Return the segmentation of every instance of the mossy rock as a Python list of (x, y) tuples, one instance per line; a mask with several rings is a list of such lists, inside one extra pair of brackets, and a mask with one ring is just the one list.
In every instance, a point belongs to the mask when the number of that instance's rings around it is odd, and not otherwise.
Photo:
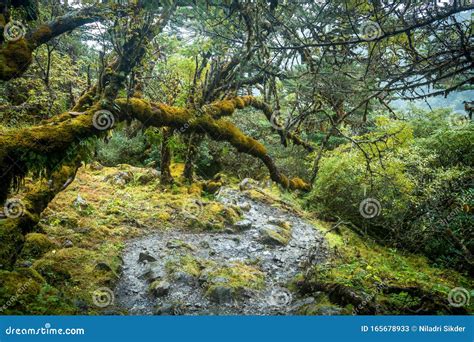
[(196, 247), (190, 244), (178, 239), (172, 239), (166, 243), (166, 247), (170, 249), (185, 249), (191, 251), (196, 251)]
[(290, 233), (286, 230), (279, 227), (274, 227), (276, 228), (270, 227), (272, 228), (269, 227), (262, 229), (260, 233), (261, 235), (261, 241), (267, 245), (276, 246), (280, 245), (281, 246), (286, 246), (289, 242), (291, 237), (291, 233)]
[(200, 276), (202, 271), (210, 264), (204, 260), (195, 257), (190, 254), (186, 254), (175, 259), (168, 261), (165, 265), (166, 270), (168, 274), (172, 277), (177, 274), (184, 273), (196, 278)]
[(25, 243), (21, 252), (20, 258), (27, 260), (32, 259), (36, 259), (40, 257), (46, 253), (58, 247), (55, 243), (50, 240), (45, 234), (35, 233), (31, 233), (25, 236)]
[(44, 278), (50, 284), (54, 286), (66, 285), (69, 281), (71, 279), (71, 275), (68, 269), (65, 268), (64, 265), (59, 263), (54, 260), (47, 259), (43, 259), (38, 261), (34, 265), (34, 269), (38, 271)]
[(228, 297), (231, 296), (233, 300), (237, 300), (245, 291), (250, 289), (257, 290), (264, 288), (265, 277), (264, 273), (254, 266), (248, 265), (239, 262), (235, 262), (229, 266), (222, 266), (212, 267), (205, 271), (205, 282), (204, 286), (206, 290), (206, 295), (213, 300), (219, 303), (228, 303), (232, 301)]

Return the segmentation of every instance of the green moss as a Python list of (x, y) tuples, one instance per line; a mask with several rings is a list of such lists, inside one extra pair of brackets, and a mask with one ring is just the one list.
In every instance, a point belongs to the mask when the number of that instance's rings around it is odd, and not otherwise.
[[(474, 286), (474, 281), (452, 270), (429, 266), (428, 260), (424, 257), (381, 246), (369, 241), (364, 241), (347, 228), (343, 228), (339, 235), (333, 232), (327, 233), (327, 239), (337, 252), (336, 256), (330, 263), (314, 267), (305, 281), (315, 284), (337, 284), (345, 286), (360, 294), (364, 293), (385, 308), (387, 313), (407, 313), (407, 309), (412, 305), (416, 306), (421, 297), (429, 297), (433, 308), (445, 306), (448, 294), (454, 287), (463, 287), (471, 290)], [(401, 289), (398, 291), (385, 291), (389, 289)], [(469, 311), (473, 310), (472, 303), (470, 308), (465, 308)]]
[(230, 288), (233, 296), (239, 296), (246, 289), (253, 289), (258, 290), (263, 288), (265, 283), (265, 274), (256, 267), (237, 262), (227, 266), (220, 266), (214, 267), (209, 270), (206, 270), (206, 283), (204, 284), (207, 296), (212, 296), (212, 293), (219, 287), (223, 287)]
[(0, 268), (11, 268), (15, 261), (17, 256), (23, 245), (24, 241), (24, 237), (21, 231), (17, 226), (17, 220), (0, 220)]
[(22, 74), (27, 68), (31, 64), (32, 58), (32, 53), (25, 39), (23, 38), (17, 41), (11, 41), (4, 45), (0, 49), (0, 79), (6, 81), (18, 76)]
[(24, 314), (28, 312), (28, 305), (36, 300), (36, 296), (39, 295), (41, 287), (44, 281), (38, 273), (31, 269), (24, 268), (20, 268), (11, 272), (3, 270), (0, 270), (0, 314)]
[(288, 233), (288, 231), (281, 229), (276, 230), (271, 228), (265, 228), (262, 232), (262, 237), (263, 241), (269, 244), (276, 245), (280, 245), (284, 246), (288, 244), (291, 237), (291, 233)]
[(168, 261), (165, 266), (167, 273), (172, 276), (180, 272), (183, 272), (190, 275), (194, 277), (199, 277), (203, 269), (207, 267), (212, 264), (212, 262), (197, 258), (189, 254), (184, 255), (176, 259)]
[(45, 234), (35, 233), (31, 233), (26, 235), (25, 239), (25, 243), (20, 254), (20, 258), (25, 259), (35, 259), (54, 249), (58, 247), (55, 243), (50, 240)]

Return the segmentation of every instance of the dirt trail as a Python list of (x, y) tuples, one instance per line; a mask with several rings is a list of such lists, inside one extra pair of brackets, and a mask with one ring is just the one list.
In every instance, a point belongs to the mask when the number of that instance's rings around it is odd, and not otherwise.
[[(125, 248), (123, 256), (123, 273), (115, 291), (117, 303), (130, 314), (141, 315), (164, 314), (205, 315), (251, 315), (290, 314), (312, 299), (297, 299), (285, 286), (301, 269), (301, 263), (307, 259), (310, 252), (314, 263), (323, 262), (327, 257), (328, 251), (322, 234), (310, 224), (296, 214), (263, 202), (258, 202), (247, 197), (244, 192), (223, 187), (217, 197), (220, 202), (239, 206), (244, 210), (243, 220), (223, 233), (190, 233), (179, 230), (169, 231), (130, 241)], [(197, 275), (192, 272), (177, 272), (171, 273), (169, 265), (175, 263), (183, 257), (194, 260), (203, 260), (204, 264), (211, 263), (213, 269), (238, 264), (252, 265), (264, 274), (263, 285), (256, 288), (245, 288), (236, 295), (226, 287), (226, 277), (218, 277), (212, 281), (214, 291), (211, 297), (207, 291), (211, 272), (205, 269)], [(291, 226), (291, 235), (287, 244), (283, 245), (270, 237), (264, 238), (268, 232), (281, 232), (282, 228), (277, 226)], [(154, 295), (148, 290), (153, 281), (160, 283)]]

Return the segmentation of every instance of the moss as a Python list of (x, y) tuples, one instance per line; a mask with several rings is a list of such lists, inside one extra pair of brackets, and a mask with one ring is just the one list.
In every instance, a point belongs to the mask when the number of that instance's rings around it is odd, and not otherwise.
[(32, 61), (32, 52), (28, 45), (27, 41), (23, 38), (17, 41), (11, 41), (4, 45), (0, 49), (0, 79), (6, 81), (7, 81), (22, 74), (28, 67)]
[(26, 235), (25, 239), (25, 243), (20, 254), (20, 258), (28, 260), (29, 259), (35, 259), (54, 249), (58, 247), (55, 243), (50, 240), (45, 234), (35, 233), (31, 233)]
[(11, 268), (15, 261), (18, 254), (21, 249), (24, 242), (24, 237), (22, 233), (15, 224), (17, 220), (0, 220), (0, 268), (4, 268), (8, 269)]
[(34, 301), (40, 292), (41, 287), (44, 281), (38, 273), (31, 269), (24, 268), (20, 268), (11, 272), (3, 270), (0, 270), (0, 302), (2, 306), (0, 306), (0, 314), (24, 314), (28, 312), (28, 305)]
[(32, 45), (33, 46), (41, 44), (44, 42), (48, 41), (52, 36), (52, 32), (51, 28), (47, 25), (39, 25), (33, 33), (30, 40)]
[[(118, 257), (120, 250), (115, 248), (111, 249), (111, 245), (103, 244), (99, 250), (95, 251), (91, 251), (75, 247), (52, 251), (46, 254), (40, 259), (33, 264), (33, 268), (39, 272), (49, 284), (59, 289), (63, 293), (66, 298), (73, 298), (79, 302), (88, 303), (91, 311), (98, 309), (93, 304), (91, 293), (103, 286), (113, 288), (117, 278), (117, 269), (120, 264), (119, 260), (103, 257), (112, 253)], [(107, 272), (96, 268), (98, 261), (105, 262), (112, 268), (112, 272)]]
[[(416, 310), (417, 304), (420, 299), (432, 301), (423, 305), (433, 308), (432, 314), (437, 310), (446, 310), (455, 309), (446, 307), (446, 299), (450, 290), (456, 287), (473, 288), (474, 282), (455, 271), (436, 267), (431, 267), (425, 257), (411, 254), (405, 254), (395, 249), (383, 247), (369, 241), (363, 241), (349, 229), (343, 228), (339, 235), (331, 231), (326, 235), (333, 248), (337, 250), (337, 256), (328, 264), (314, 267), (306, 281), (313, 284), (323, 284), (344, 286), (359, 294), (365, 294), (376, 301), (383, 308), (385, 313), (398, 314), (402, 313), (406, 314), (412, 310)], [(467, 310), (473, 312), (473, 304)], [(388, 289), (400, 289), (397, 291), (388, 291)]]
[(176, 259), (168, 261), (165, 265), (166, 270), (169, 275), (172, 276), (181, 272), (188, 274), (194, 277), (200, 277), (202, 270), (209, 266), (211, 262), (201, 259), (199, 259), (189, 254), (185, 255), (180, 257)]
[(186, 249), (190, 251), (194, 251), (197, 249), (194, 246), (181, 240), (177, 239), (173, 239), (169, 241), (168, 241), (166, 245), (168, 248), (177, 249)]
[(308, 191), (311, 189), (310, 185), (305, 182), (300, 178), (297, 177), (292, 179), (289, 182), (289, 188), (293, 190), (301, 190)]
[(202, 190), (202, 185), (199, 183), (192, 183), (188, 189), (188, 194), (193, 195), (201, 196), (203, 189)]
[(209, 193), (216, 193), (223, 185), (223, 183), (222, 182), (214, 181), (209, 181), (204, 184), (204, 190)]
[(237, 262), (227, 266), (218, 266), (212, 267), (208, 270), (206, 270), (206, 280), (204, 287), (208, 296), (213, 296), (213, 292), (219, 287), (223, 287), (230, 288), (232, 295), (237, 298), (239, 296), (247, 289), (253, 289), (258, 290), (263, 288), (265, 283), (265, 274), (256, 267)]
[(291, 233), (290, 235), (286, 230), (282, 229), (281, 228), (277, 230), (270, 228), (266, 228), (262, 230), (262, 240), (265, 242), (269, 244), (273, 244), (280, 245), (284, 246), (288, 244), (291, 237)]

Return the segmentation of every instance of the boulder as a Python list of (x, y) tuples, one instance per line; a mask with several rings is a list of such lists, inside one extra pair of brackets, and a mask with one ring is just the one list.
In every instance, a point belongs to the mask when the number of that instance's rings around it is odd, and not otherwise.
[(260, 236), (262, 243), (272, 246), (286, 246), (290, 240), (290, 236), (283, 231), (267, 227), (268, 228), (263, 228), (260, 233)]
[(105, 177), (104, 181), (110, 182), (111, 184), (116, 185), (123, 186), (127, 184), (133, 180), (133, 173), (130, 171), (121, 171), (117, 173), (116, 174)]
[(160, 172), (154, 169), (147, 169), (145, 173), (140, 175), (138, 178), (138, 182), (143, 185), (145, 185), (155, 180), (160, 178), (161, 174)]
[(239, 185), (239, 189), (242, 191), (253, 189), (253, 188), (258, 187), (258, 183), (254, 180), (250, 178), (244, 178)]
[(234, 301), (233, 290), (231, 287), (217, 285), (212, 287), (211, 287), (208, 292), (208, 293), (210, 300), (218, 304), (229, 304), (233, 302)]
[(139, 255), (138, 261), (141, 262), (153, 262), (158, 260), (149, 254), (144, 252), (141, 252)]
[(248, 202), (243, 202), (238, 205), (240, 209), (247, 212), (251, 210), (252, 207), (250, 203)]
[(168, 281), (164, 280), (157, 280), (152, 283), (151, 284), (149, 288), (151, 293), (156, 297), (161, 297), (165, 296), (169, 293), (171, 286), (171, 285)]
[(234, 224), (234, 226), (235, 230), (240, 231), (244, 231), (252, 228), (252, 222), (249, 220), (245, 219), (245, 220), (240, 221)]
[(83, 210), (88, 208), (89, 205), (88, 205), (87, 201), (78, 194), (76, 198), (73, 202), (73, 206), (75, 207)]
[(31, 233), (26, 235), (25, 242), (20, 257), (23, 259), (36, 259), (40, 257), (46, 253), (58, 247), (57, 245), (48, 239), (48, 238), (45, 234), (35, 233)]
[(72, 241), (68, 239), (63, 243), (63, 247), (66, 248), (72, 248), (74, 245)]

